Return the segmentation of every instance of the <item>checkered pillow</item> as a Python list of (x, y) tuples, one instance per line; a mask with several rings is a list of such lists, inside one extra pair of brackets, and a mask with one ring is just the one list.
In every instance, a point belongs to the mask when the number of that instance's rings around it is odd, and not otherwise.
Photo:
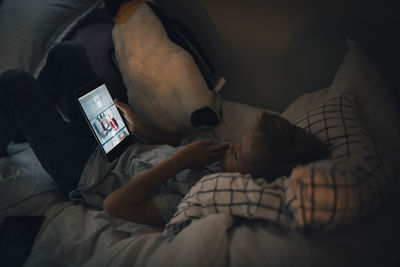
[(372, 138), (365, 129), (360, 118), (358, 100), (353, 93), (348, 92), (328, 100), (321, 106), (294, 122), (298, 126), (314, 134), (324, 141), (330, 144), (332, 155), (331, 160), (322, 161), (295, 168), (290, 176), (291, 184), (287, 193), (293, 196), (292, 200), (287, 203), (294, 214), (300, 227), (324, 230), (332, 229), (354, 222), (376, 209), (379, 205), (388, 195), (390, 187), (393, 181), (393, 173), (390, 165), (384, 157)]

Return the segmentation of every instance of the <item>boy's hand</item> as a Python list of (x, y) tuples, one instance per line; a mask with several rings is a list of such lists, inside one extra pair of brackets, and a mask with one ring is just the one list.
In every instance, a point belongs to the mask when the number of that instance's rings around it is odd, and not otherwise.
[(114, 103), (117, 107), (122, 113), (127, 123), (127, 125), (130, 131), (133, 132), (138, 129), (139, 126), (140, 128), (141, 120), (137, 114), (134, 111), (130, 105), (117, 101), (119, 100), (115, 98)]
[(210, 164), (222, 158), (229, 147), (229, 144), (212, 145), (212, 140), (201, 140), (192, 143), (188, 145), (184, 148), (180, 150), (174, 155), (177, 159), (182, 168), (186, 169), (189, 168), (193, 168), (205, 166)]

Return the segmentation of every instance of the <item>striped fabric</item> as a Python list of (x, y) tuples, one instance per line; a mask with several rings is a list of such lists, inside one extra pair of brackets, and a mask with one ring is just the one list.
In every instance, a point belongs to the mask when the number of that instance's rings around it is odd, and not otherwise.
[(194, 185), (179, 205), (177, 211), (165, 228), (164, 235), (176, 234), (193, 220), (215, 213), (226, 213), (236, 217), (252, 219), (263, 219), (285, 227), (297, 226), (306, 229), (328, 230), (340, 227), (356, 221), (375, 210), (389, 194), (393, 176), (392, 169), (374, 141), (364, 128), (360, 118), (357, 97), (352, 93), (344, 93), (337, 97), (331, 98), (314, 110), (309, 112), (294, 123), (316, 135), (322, 140), (330, 144), (332, 156), (331, 158), (295, 168), (289, 178), (282, 177), (269, 184), (259, 179), (255, 180), (250, 176), (237, 173), (219, 173), (203, 177), (199, 182)]
[(292, 213), (286, 208), (285, 199), (285, 193), (290, 179), (286, 177), (282, 177), (276, 180), (272, 183), (268, 183), (263, 179), (255, 179), (250, 175), (245, 175), (238, 173), (218, 173), (205, 176), (194, 185), (178, 206), (178, 209), (174, 216), (166, 226), (164, 231), (164, 235), (171, 235), (179, 232), (193, 220), (201, 218), (210, 214), (221, 213), (229, 214), (234, 217), (238, 217), (250, 219), (261, 219), (273, 222), (284, 226), (289, 227), (295, 223)]

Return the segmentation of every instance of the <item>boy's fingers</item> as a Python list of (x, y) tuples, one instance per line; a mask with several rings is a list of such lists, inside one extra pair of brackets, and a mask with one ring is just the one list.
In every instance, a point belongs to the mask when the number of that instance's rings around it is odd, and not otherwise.
[(210, 147), (210, 151), (221, 151), (225, 152), (228, 148), (229, 150), (229, 144), (221, 144), (217, 145), (212, 145), (214, 146)]
[(121, 102), (117, 99), (115, 99), (114, 102), (117, 107), (125, 108), (129, 106), (125, 103)]
[(205, 140), (200, 140), (195, 142), (202, 145), (211, 145), (212, 144), (212, 140), (211, 139), (207, 139)]
[(211, 157), (211, 161), (214, 162), (215, 162), (222, 159), (222, 156), (218, 155), (216, 156)]
[(215, 158), (217, 160), (223, 157), (225, 153), (225, 151), (224, 150), (220, 150), (218, 151), (214, 151), (210, 152), (210, 157)]
[(119, 109), (125, 114), (126, 113), (125, 110), (126, 108), (124, 104), (118, 101), (118, 99), (116, 99), (115, 98), (114, 103), (117, 107)]
[(119, 99), (114, 99), (114, 103), (120, 110), (121, 108), (121, 103), (117, 100)]

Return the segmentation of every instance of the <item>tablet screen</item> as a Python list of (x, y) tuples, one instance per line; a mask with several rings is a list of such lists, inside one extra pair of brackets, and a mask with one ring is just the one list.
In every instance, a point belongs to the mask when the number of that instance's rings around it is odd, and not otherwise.
[(87, 117), (87, 118), (101, 145), (106, 153), (110, 151), (120, 143), (125, 138), (130, 134), (121, 116), (116, 107), (110, 94), (107, 89), (105, 83), (77, 99)]

